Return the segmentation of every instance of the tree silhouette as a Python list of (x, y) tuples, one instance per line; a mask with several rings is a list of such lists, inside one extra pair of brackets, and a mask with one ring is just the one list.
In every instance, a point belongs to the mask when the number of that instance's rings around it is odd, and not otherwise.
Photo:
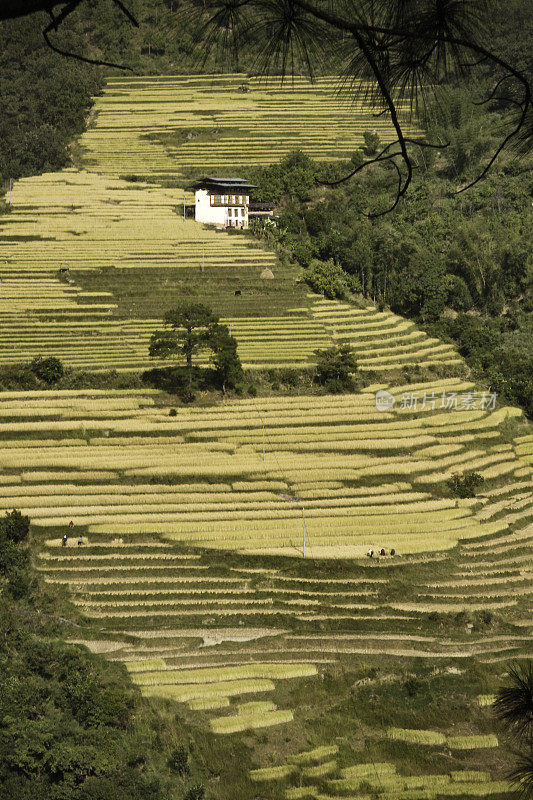
[(154, 332), (150, 338), (149, 355), (153, 358), (170, 358), (175, 355), (185, 357), (188, 387), (186, 396), (191, 400), (193, 396), (192, 390), (194, 370), (193, 357), (202, 350), (210, 350), (216, 381), (224, 394), (229, 387), (234, 387), (241, 379), (243, 375), (242, 366), (237, 353), (237, 340), (230, 335), (227, 326), (219, 324), (218, 317), (204, 304), (183, 302), (165, 314), (166, 329)]
[(493, 705), (494, 712), (503, 725), (513, 744), (513, 749), (515, 764), (509, 775), (509, 779), (516, 787), (518, 794), (523, 798), (533, 798), (533, 660), (511, 665), (508, 670), (508, 684), (501, 688)]
[[(48, 26), (43, 29), (43, 36), (50, 49), (59, 54), (86, 63), (125, 69), (129, 68), (119, 64), (98, 59), (92, 59), (72, 52), (66, 51), (54, 44), (50, 37), (51, 33), (57, 31), (66, 18), (72, 14), (86, 0), (1, 0), (0, 9), (0, 21), (30, 16), (39, 12), (46, 12), (51, 20)], [(121, 0), (109, 0), (113, 5), (117, 6), (128, 19), (133, 26), (139, 27), (139, 24), (133, 14)]]
[(149, 355), (153, 358), (167, 358), (173, 355), (181, 355), (185, 357), (188, 380), (188, 393), (192, 396), (193, 364), (193, 357), (208, 342), (208, 326), (218, 323), (218, 319), (207, 306), (199, 303), (182, 303), (165, 313), (164, 320), (167, 326), (166, 330), (156, 331), (152, 334), (149, 347)]
[[(372, 164), (388, 162), (394, 168), (397, 178), (396, 196), (389, 209), (369, 216), (379, 216), (392, 210), (407, 192), (413, 176), (413, 159), (410, 151), (413, 146), (442, 149), (448, 142), (409, 138), (404, 131), (405, 119), (428, 109), (428, 101), (438, 94), (438, 86), (450, 79), (474, 80), (476, 67), (491, 63), (501, 74), (493, 88), (479, 104), (506, 100), (514, 108), (506, 129), (476, 178), (457, 191), (465, 191), (484, 177), (505, 148), (522, 153), (530, 151), (533, 140), (532, 92), (526, 75), (489, 49), (490, 31), (488, 24), (490, 3), (486, 0), (333, 0), (326, 4), (316, 0), (196, 0), (199, 36), (205, 56), (216, 50), (237, 55), (248, 46), (255, 48), (257, 69), (260, 74), (295, 75), (295, 65), (304, 64), (311, 78), (324, 60), (324, 54), (336, 52), (342, 78), (339, 88), (348, 98), (355, 99), (366, 94), (380, 115), (388, 115), (397, 137), (373, 156), (355, 164), (351, 171), (330, 186), (347, 180)], [(510, 94), (510, 84), (517, 90), (512, 99), (501, 96), (505, 88)], [(405, 105), (410, 110), (406, 116), (403, 111)]]

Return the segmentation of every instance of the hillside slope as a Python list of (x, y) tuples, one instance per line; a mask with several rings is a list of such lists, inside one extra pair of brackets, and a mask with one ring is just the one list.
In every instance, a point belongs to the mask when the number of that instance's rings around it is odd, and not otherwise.
[[(275, 254), (245, 236), (212, 231), (182, 218), (183, 188), (163, 185), (170, 177), (151, 157), (158, 151), (137, 129), (134, 149), (128, 128), (120, 146), (131, 151), (131, 173), (154, 181), (126, 181), (110, 171), (121, 120), (108, 120), (116, 129), (105, 156), (106, 131), (92, 140), (102, 153), (101, 169), (67, 170), (16, 183), (12, 211), (1, 223), (0, 363), (9, 364), (38, 355), (57, 355), (69, 366), (97, 370), (136, 371), (149, 365), (146, 343), (166, 308), (186, 296), (209, 304), (230, 325), (248, 367), (309, 366), (316, 348), (349, 340), (370, 385), (356, 395), (268, 397), (175, 408), (176, 400), (154, 391), (98, 390), (0, 393), (0, 506), (20, 508), (30, 516), (34, 565), (51, 588), (68, 588), (79, 610), (98, 626), (98, 639), (73, 634), (72, 639), (127, 665), (132, 677), (162, 719), (185, 719), (199, 741), (226, 739), (228, 749), (202, 754), (210, 799), (278, 798), (431, 800), (445, 797), (508, 796), (507, 757), (494, 731), (488, 705), (506, 659), (531, 656), (531, 556), (533, 504), (530, 432), (519, 410), (500, 406), (494, 396), (471, 381), (455, 349), (427, 336), (409, 321), (361, 301), (358, 307), (309, 295), (295, 268), (276, 263)], [(472, 469), (485, 478), (475, 497), (459, 499), (446, 481)], [(435, 378), (407, 384), (398, 370), (422, 366)], [(378, 391), (387, 392), (385, 408), (376, 403)], [(279, 94), (280, 116), (290, 116)], [(260, 278), (268, 264), (275, 279)]]
[[(150, 335), (160, 325), (163, 312), (184, 296), (194, 296), (220, 314), (238, 340), (241, 360), (249, 368), (307, 366), (314, 361), (314, 350), (341, 341), (351, 342), (362, 370), (391, 371), (410, 363), (423, 367), (459, 366), (463, 363), (452, 347), (428, 336), (409, 321), (364, 302), (358, 310), (349, 304), (321, 301), (308, 294), (296, 268), (276, 264), (275, 253), (262, 248), (251, 237), (216, 231), (180, 216), (181, 191), (70, 170), (19, 180), (13, 188), (11, 213), (0, 220), (0, 316), (4, 326), (0, 341), (0, 365), (27, 361), (39, 355), (58, 356), (66, 366), (100, 371), (113, 368), (125, 372), (154, 366), (147, 355)], [(266, 266), (274, 270), (274, 279), (266, 280), (260, 276)]]

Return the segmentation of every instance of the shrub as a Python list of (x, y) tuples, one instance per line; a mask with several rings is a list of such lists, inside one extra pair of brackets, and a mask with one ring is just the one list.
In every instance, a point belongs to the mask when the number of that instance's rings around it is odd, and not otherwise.
[(291, 387), (295, 387), (299, 385), (301, 377), (300, 371), (294, 368), (287, 367), (279, 369), (279, 378), (282, 383), (286, 385)]
[(1, 390), (12, 391), (21, 391), (41, 388), (41, 384), (39, 380), (28, 364), (15, 364), (13, 365), (7, 365), (0, 367), (0, 386)]
[(294, 259), (305, 268), (309, 267), (312, 261), (315, 250), (312, 240), (308, 238), (297, 237), (290, 243), (290, 247)]
[(462, 277), (454, 275), (449, 275), (446, 280), (448, 292), (446, 303), (453, 309), (457, 311), (469, 311), (473, 306), (473, 301), (467, 285)]
[(380, 138), (376, 131), (365, 131), (363, 135), (364, 142), (364, 146), (363, 151), (366, 157), (375, 156), (381, 144)]
[(314, 258), (310, 263), (309, 267), (305, 275), (305, 280), (314, 292), (325, 295), (328, 299), (342, 299), (350, 292), (359, 292), (361, 288), (359, 281), (356, 277), (348, 275), (342, 268), (331, 259), (325, 262)]
[[(142, 372), (142, 382), (153, 387), (177, 395), (184, 401), (189, 394), (189, 376), (186, 367), (168, 367), (166, 368), (156, 368)], [(192, 377), (191, 384), (193, 389), (195, 388), (202, 372), (201, 368), (194, 367), (192, 371)]]
[(184, 745), (179, 745), (172, 749), (168, 761), (169, 766), (172, 770), (180, 775), (186, 775), (190, 773), (189, 762), (189, 753)]
[(203, 800), (205, 793), (205, 787), (201, 784), (196, 784), (191, 787), (188, 790), (185, 794), (183, 800)]
[(4, 537), (11, 542), (18, 544), (26, 540), (29, 531), (30, 519), (17, 510), (11, 512), (6, 514), (4, 518), (0, 520), (0, 536)]
[(454, 495), (461, 498), (470, 498), (475, 496), (475, 490), (481, 486), (484, 482), (484, 477), (476, 472), (470, 471), (463, 474), (464, 475), (455, 474), (446, 482)]
[(58, 382), (63, 377), (64, 371), (63, 365), (59, 359), (55, 357), (49, 357), (44, 359), (38, 357), (31, 362), (31, 371), (42, 381), (48, 385), (52, 385)]
[(354, 353), (350, 345), (343, 345), (339, 347), (333, 347), (323, 350), (316, 350), (317, 362), (315, 372), (314, 381), (333, 393), (338, 393), (344, 391), (352, 390), (354, 387), (353, 373), (357, 372), (357, 364)]

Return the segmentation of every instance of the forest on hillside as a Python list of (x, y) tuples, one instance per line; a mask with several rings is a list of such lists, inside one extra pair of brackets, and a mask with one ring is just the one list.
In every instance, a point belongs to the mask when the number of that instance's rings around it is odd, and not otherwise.
[(467, 98), (452, 94), (446, 116), (446, 132), (454, 141), (455, 147), (445, 150), (428, 164), (420, 160), (412, 189), (391, 214), (371, 220), (364, 211), (389, 204), (394, 178), (389, 167), (366, 173), (363, 177), (330, 189), (322, 181), (331, 181), (348, 170), (350, 164), (328, 165), (315, 163), (299, 151), (271, 168), (248, 170), (248, 177), (261, 187), (261, 199), (278, 203), (278, 228), (257, 229), (257, 235), (271, 241), (287, 258), (300, 264), (311, 288), (332, 298), (363, 297), (419, 323), (430, 334), (455, 344), (479, 378), (510, 403), (520, 405), (533, 416), (533, 307), (531, 289), (533, 274), (533, 241), (531, 221), (532, 175), (523, 173), (523, 166), (510, 161), (493, 171), (486, 180), (458, 197), (456, 183), (479, 167), (480, 156), (490, 145), (482, 119), (473, 120)]
[(179, 724), (169, 724), (163, 733), (158, 719), (141, 700), (139, 691), (133, 687), (124, 667), (64, 640), (91, 634), (91, 630), (65, 597), (43, 585), (31, 566), (28, 545), (30, 519), (14, 510), (0, 519), (0, 799), (41, 800), (103, 800), (107, 798), (162, 800), (178, 789), (186, 800), (202, 800), (203, 789), (190, 775), (187, 733)]

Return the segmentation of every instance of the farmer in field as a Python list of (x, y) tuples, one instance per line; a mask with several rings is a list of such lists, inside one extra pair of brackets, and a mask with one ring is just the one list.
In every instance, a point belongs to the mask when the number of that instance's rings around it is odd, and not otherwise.
[(67, 540), (68, 538), (66, 533), (65, 533), (62, 538), (62, 546), (66, 546), (67, 544)]
[(374, 554), (374, 550), (371, 548), (370, 548), (367, 553), (367, 556), (370, 558), (372, 558)]

